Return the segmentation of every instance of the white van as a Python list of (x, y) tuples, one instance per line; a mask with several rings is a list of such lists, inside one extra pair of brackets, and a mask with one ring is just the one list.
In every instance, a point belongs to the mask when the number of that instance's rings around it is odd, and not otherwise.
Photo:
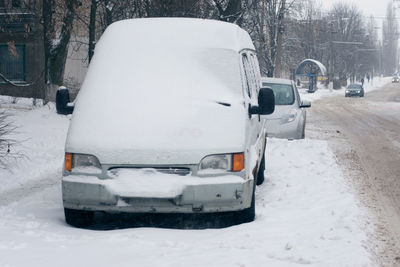
[(272, 113), (274, 109), (274, 98), (272, 90), (267, 88), (260, 89), (260, 74), (254, 47), (248, 33), (233, 24), (211, 20), (180, 18), (154, 18), (119, 21), (109, 26), (96, 46), (96, 50), (84, 82), (77, 98), (68, 133), (65, 148), (65, 163), (62, 181), (62, 194), (66, 220), (70, 225), (87, 226), (92, 222), (93, 211), (147, 213), (202, 213), (236, 211), (242, 221), (253, 221), (255, 212), (254, 195), (256, 180), (260, 184), (263, 177), (263, 160), (266, 138), (265, 124), (259, 115)]

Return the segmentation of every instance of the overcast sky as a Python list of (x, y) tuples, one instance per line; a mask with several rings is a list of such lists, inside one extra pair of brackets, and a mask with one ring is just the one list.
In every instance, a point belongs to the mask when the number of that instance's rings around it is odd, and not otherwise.
[[(386, 13), (387, 4), (393, 0), (320, 0), (320, 1), (325, 9), (329, 9), (330, 6), (334, 3), (339, 1), (340, 2), (354, 3), (359, 6), (365, 16), (370, 16), (371, 14), (378, 18), (379, 17), (384, 17)], [(399, 12), (398, 15), (400, 15)]]

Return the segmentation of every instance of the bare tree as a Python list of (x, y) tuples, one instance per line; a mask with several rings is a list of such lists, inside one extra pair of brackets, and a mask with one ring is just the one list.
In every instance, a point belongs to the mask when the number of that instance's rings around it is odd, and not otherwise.
[(219, 0), (213, 0), (214, 4), (218, 11), (219, 15), (218, 14), (218, 19), (223, 21), (235, 23), (240, 24), (242, 16), (244, 11), (242, 5), (242, 1), (240, 0), (231, 0), (227, 1)]
[(75, 14), (80, 2), (77, 0), (43, 0), (42, 12), (43, 22), (43, 36), (45, 56), (45, 78), (47, 85), (47, 92), (45, 100), (49, 100), (50, 95), (55, 93), (55, 88), (56, 88), (63, 83), (64, 73), (68, 49), (68, 45), (70, 40)]
[(363, 16), (361, 12), (357, 6), (342, 2), (336, 2), (333, 6), (328, 19), (332, 26), (335, 34), (333, 42), (334, 48), (334, 67), (335, 72), (341, 80), (347, 80), (348, 77), (356, 78), (361, 75), (358, 72), (360, 62), (359, 61), (360, 54), (358, 51), (362, 46), (365, 34), (366, 33), (364, 25)]
[(282, 56), (283, 68), (291, 73), (292, 76), (298, 64), (303, 60), (309, 58), (323, 61), (324, 54), (327, 54), (329, 46), (325, 43), (327, 38), (327, 22), (321, 18), (321, 5), (312, 0), (302, 0), (294, 2), (294, 3), (292, 8), (288, 10), (288, 15), (286, 21), (285, 33), (283, 36), (283, 52)]
[(399, 36), (398, 25), (397, 21), (392, 4), (390, 3), (387, 7), (386, 18), (383, 24), (383, 70), (384, 74), (389, 75), (393, 74), (397, 70), (398, 66), (398, 42)]
[(287, 5), (286, 0), (247, 0), (246, 5), (248, 10), (243, 25), (250, 33), (255, 43), (258, 55), (262, 74), (272, 77), (274, 74), (277, 61), (279, 67), (280, 57), (280, 46), (285, 29), (284, 22), (284, 15), (293, 2), (288, 3)]

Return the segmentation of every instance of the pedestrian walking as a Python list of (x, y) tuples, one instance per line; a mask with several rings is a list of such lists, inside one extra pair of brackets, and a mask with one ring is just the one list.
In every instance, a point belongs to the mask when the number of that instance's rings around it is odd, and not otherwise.
[(368, 84), (370, 81), (370, 74), (368, 72), (367, 76)]
[(364, 84), (364, 78), (361, 78), (361, 83), (363, 87)]

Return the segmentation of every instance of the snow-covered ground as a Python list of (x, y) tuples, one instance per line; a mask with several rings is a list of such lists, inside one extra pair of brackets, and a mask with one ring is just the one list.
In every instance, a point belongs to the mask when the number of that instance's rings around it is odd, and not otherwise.
[(15, 134), (10, 138), (18, 140), (18, 145), (10, 147), (11, 154), (18, 154), (17, 160), (13, 159), (7, 161), (9, 168), (5, 169), (0, 168), (0, 200), (1, 194), (9, 190), (20, 188), (25, 186), (30, 182), (43, 181), (51, 181), (60, 176), (60, 171), (63, 161), (64, 147), (69, 118), (65, 116), (57, 115), (55, 111), (55, 105), (51, 103), (45, 106), (32, 109), (32, 102), (21, 99), (16, 104), (3, 102), (0, 106), (1, 111), (3, 106), (12, 107), (5, 110), (11, 117), (9, 118), (16, 127)]
[(15, 138), (23, 141), (22, 146), (13, 148), (24, 153), (26, 157), (10, 163), (10, 170), (0, 170), (0, 266), (208, 266), (294, 266), (306, 264), (313, 266), (372, 266), (374, 262), (367, 249), (367, 238), (362, 228), (365, 223), (364, 210), (359, 207), (351, 189), (346, 186), (343, 176), (333, 154), (325, 141), (307, 139), (298, 141), (270, 139), (266, 152), (268, 181), (258, 188), (256, 194), (256, 220), (251, 223), (216, 229), (182, 230), (149, 227), (118, 229), (106, 231), (76, 229), (64, 223), (60, 183), (63, 150), (69, 118), (56, 114), (52, 104), (29, 110), (29, 103), (25, 108), (7, 108), (7, 112), (14, 115), (13, 119), (19, 128)]
[[(308, 93), (306, 89), (299, 88), (299, 92), (301, 96), (302, 99), (306, 100), (313, 101), (326, 97), (338, 95), (344, 96), (345, 94), (345, 88), (343, 87), (344, 88), (337, 90), (331, 89), (327, 89), (322, 85), (318, 85), (319, 89), (313, 93)], [(386, 84), (391, 82), (392, 77), (376, 77), (368, 83), (367, 79), (364, 84), (364, 87), (365, 93), (375, 90), (380, 87)]]

